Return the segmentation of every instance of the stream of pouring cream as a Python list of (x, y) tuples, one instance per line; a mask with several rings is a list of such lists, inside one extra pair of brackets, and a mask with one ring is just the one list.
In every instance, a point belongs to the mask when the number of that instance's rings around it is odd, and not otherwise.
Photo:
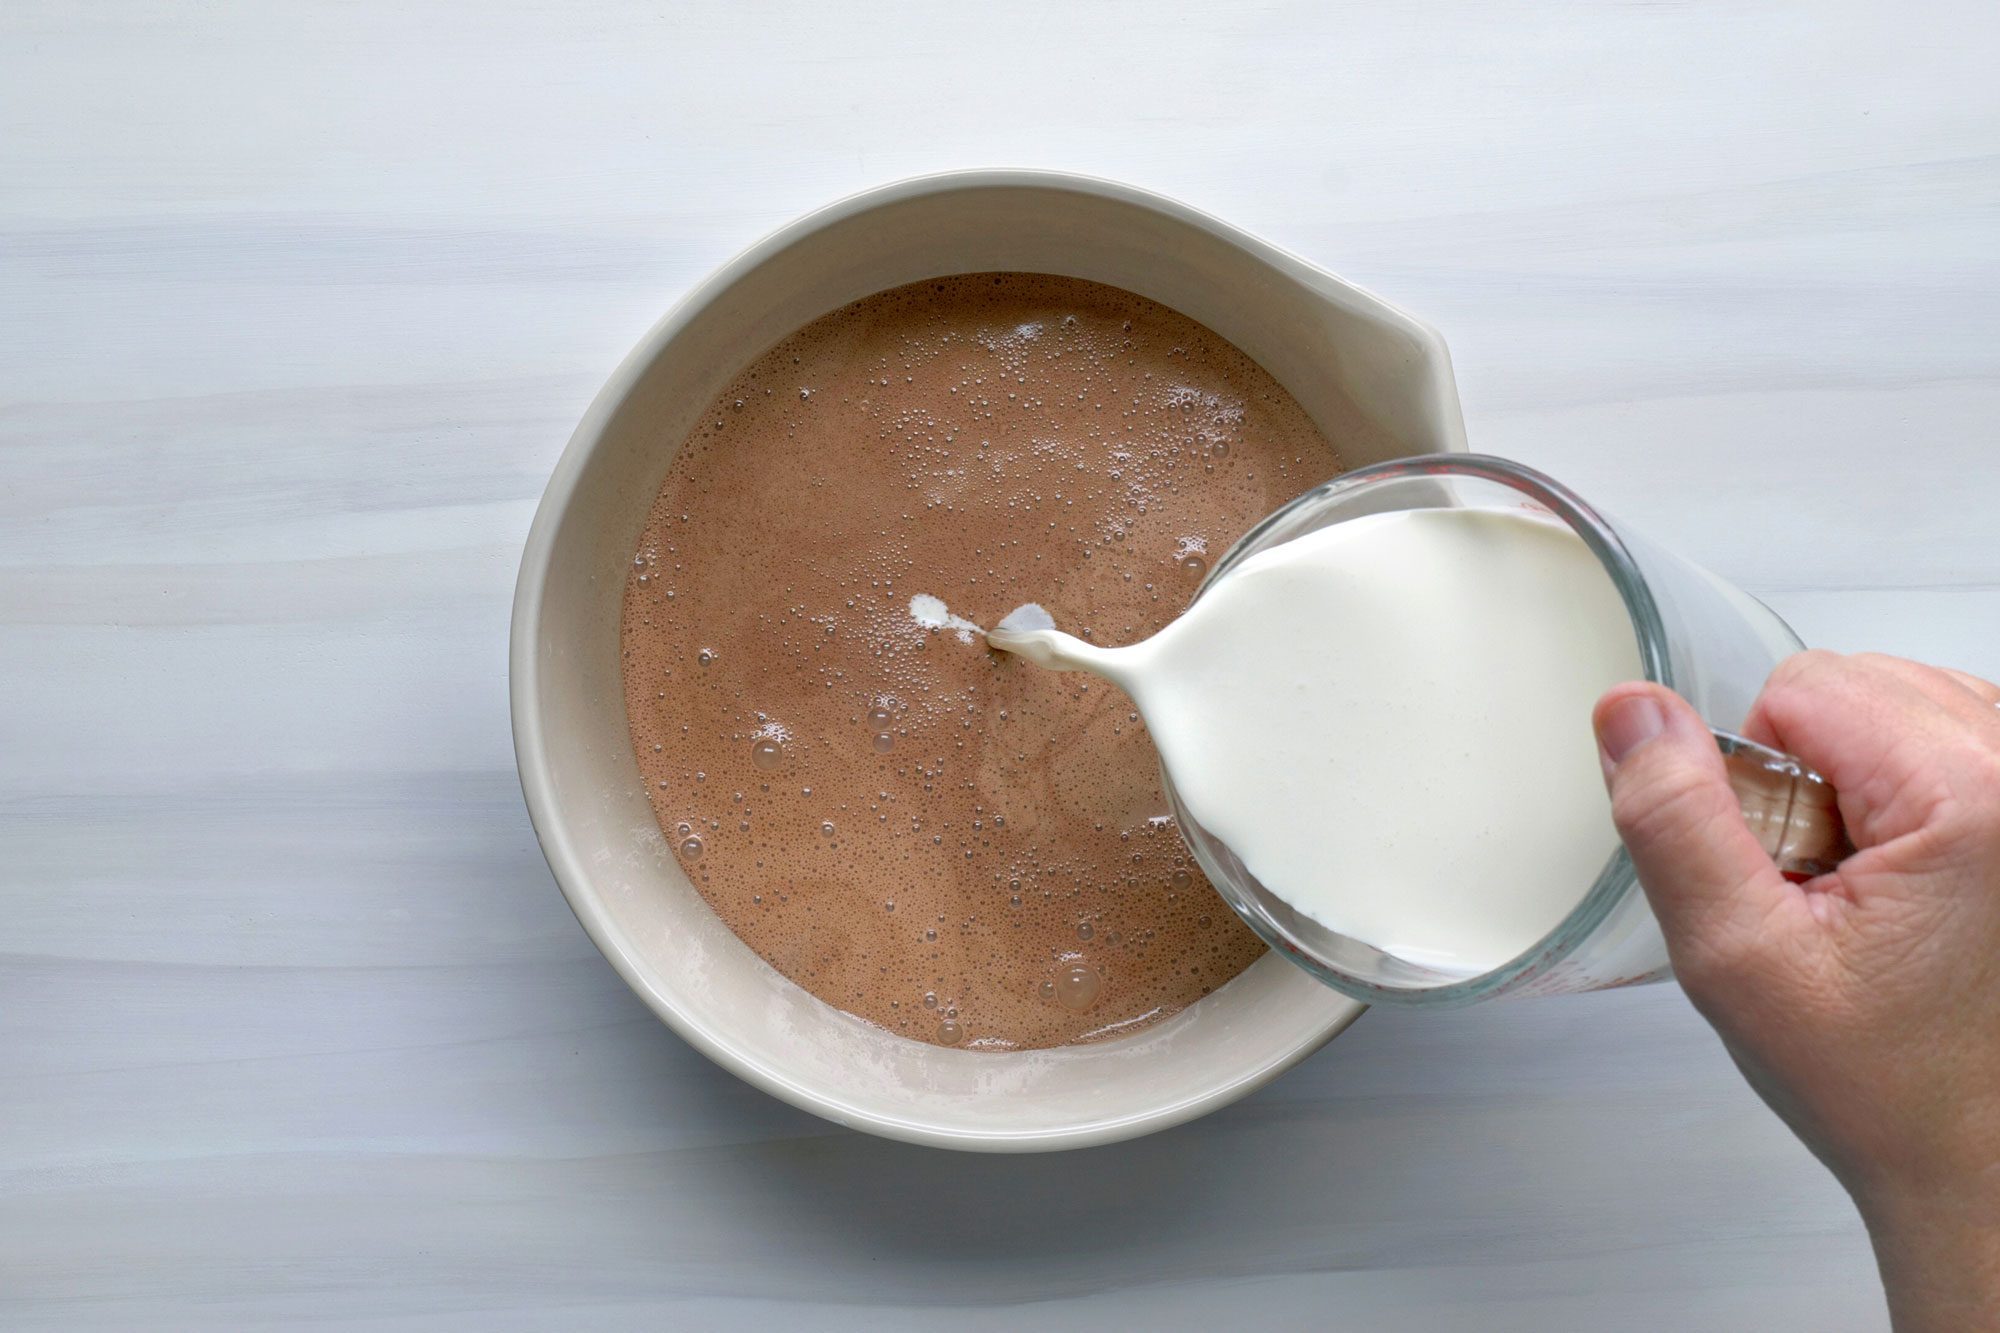
[(1049, 669), (1085, 671), (1115, 683), (1135, 700), (1188, 814), (1229, 847), (1266, 889), (1318, 923), (1401, 958), (1466, 975), (1502, 965), (1538, 942), (1577, 904), (1617, 846), (1589, 719), (1594, 700), (1613, 683), (1642, 675), (1628, 613), (1597, 559), (1567, 527), (1509, 511), (1437, 509), (1367, 515), (1321, 529), (1243, 560), (1154, 637), (1130, 646), (1102, 648), (1060, 631), (1041, 605), (1022, 605), (985, 635), (990, 646)]

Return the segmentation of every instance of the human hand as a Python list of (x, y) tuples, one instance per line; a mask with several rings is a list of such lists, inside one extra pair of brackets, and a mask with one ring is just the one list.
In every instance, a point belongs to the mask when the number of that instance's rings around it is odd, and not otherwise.
[(1980, 679), (1891, 657), (1804, 652), (1775, 669), (1742, 729), (1750, 738), (1793, 754), (1830, 780), (1856, 851), (1833, 872), (1800, 885), (1785, 880), (1748, 830), (1709, 729), (1686, 702), (1657, 684), (1621, 684), (1599, 700), (1594, 716), (1616, 821), (1665, 936), (1676, 976), (1756, 1090), (1848, 1188), (1869, 1227), (1899, 1330), (2000, 1327), (2000, 705), (2000, 688)]

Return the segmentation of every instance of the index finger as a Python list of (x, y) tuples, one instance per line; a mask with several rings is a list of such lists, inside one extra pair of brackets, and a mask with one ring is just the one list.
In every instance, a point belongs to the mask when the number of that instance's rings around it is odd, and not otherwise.
[(1940, 795), (1951, 758), (1968, 740), (1967, 722), (1931, 693), (1932, 683), (1913, 681), (1901, 668), (1816, 650), (1780, 663), (1752, 708), (1743, 730), (1752, 738), (1791, 753), (1826, 777), (1838, 794), (1841, 811), (1858, 846), (1866, 847), (1910, 832), (1924, 824)]

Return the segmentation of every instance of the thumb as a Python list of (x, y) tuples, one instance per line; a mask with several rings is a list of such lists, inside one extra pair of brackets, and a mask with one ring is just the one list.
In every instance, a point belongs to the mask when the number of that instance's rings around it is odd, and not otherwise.
[(1640, 682), (1616, 686), (1600, 699), (1593, 714), (1615, 822), (1679, 968), (1691, 956), (1737, 955), (1760, 940), (1789, 887), (1747, 826), (1712, 732), (1683, 698), (1659, 684)]

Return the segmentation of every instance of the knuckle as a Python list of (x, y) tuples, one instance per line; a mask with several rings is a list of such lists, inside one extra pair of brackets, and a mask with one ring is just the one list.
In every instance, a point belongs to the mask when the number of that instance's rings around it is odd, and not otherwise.
[(1852, 655), (1848, 660), (1856, 666), (1864, 669), (1882, 671), (1903, 671), (1916, 664), (1887, 654), (1876, 652), (1863, 652)]
[(1716, 795), (1707, 776), (1693, 766), (1677, 760), (1641, 766), (1624, 781), (1615, 782), (1612, 794), (1612, 811), (1615, 824), (1628, 840), (1649, 844), (1686, 833), (1713, 816)]
[(1838, 666), (1843, 660), (1841, 655), (1825, 649), (1806, 649), (1780, 661), (1768, 676), (1765, 688), (1767, 692), (1796, 685), (1800, 681), (1821, 676)]
[(1822, 649), (1805, 650), (1783, 661), (1770, 673), (1762, 692), (1765, 699), (1805, 697), (1817, 692), (1842, 674), (1855, 670), (1854, 660)]
[(1807, 729), (1815, 718), (1824, 718), (1830, 710), (1839, 710), (1843, 684), (1861, 669), (1854, 660), (1823, 650), (1809, 650), (1787, 659), (1771, 672), (1757, 699), (1755, 709), (1779, 735)]

